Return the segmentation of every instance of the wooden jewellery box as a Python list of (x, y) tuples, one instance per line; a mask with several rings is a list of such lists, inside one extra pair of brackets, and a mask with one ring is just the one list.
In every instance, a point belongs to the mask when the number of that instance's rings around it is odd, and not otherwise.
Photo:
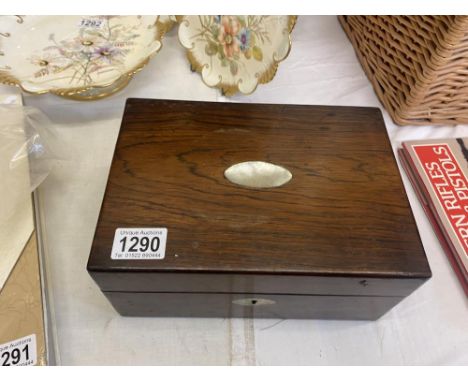
[(280, 318), (376, 319), (429, 279), (431, 273), (399, 174), (380, 111), (376, 108), (220, 103), (138, 99), (128, 99), (87, 268), (93, 279), (121, 315), (136, 316), (272, 317)]

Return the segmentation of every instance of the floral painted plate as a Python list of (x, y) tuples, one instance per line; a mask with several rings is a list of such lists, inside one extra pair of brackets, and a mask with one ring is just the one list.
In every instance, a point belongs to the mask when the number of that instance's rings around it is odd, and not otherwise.
[(163, 27), (164, 25), (165, 32), (163, 33), (166, 33), (170, 31), (177, 23), (177, 17), (174, 15), (160, 15), (158, 21)]
[(296, 16), (229, 16), (184, 16), (177, 18), (180, 24), (178, 33), (180, 42), (187, 50), (187, 55), (193, 69), (201, 73), (202, 78), (206, 85), (220, 88), (225, 95), (232, 95), (239, 91), (245, 94), (253, 93), (258, 85), (271, 81), (275, 75), (279, 62), (283, 60), (288, 56), (291, 46), (290, 34), (296, 22)]
[(40, 94), (50, 92), (64, 97), (83, 100), (90, 100), (106, 97), (123, 88), (130, 80), (135, 73), (142, 69), (149, 60), (162, 47), (161, 38), (173, 22), (168, 19), (160, 20), (158, 16), (3, 16), (0, 20), (0, 83), (18, 86), (28, 93)]

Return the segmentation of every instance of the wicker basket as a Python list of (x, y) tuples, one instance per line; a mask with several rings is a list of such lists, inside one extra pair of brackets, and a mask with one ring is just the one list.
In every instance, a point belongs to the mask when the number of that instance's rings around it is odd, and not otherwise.
[(379, 98), (396, 123), (402, 125), (445, 124), (468, 123), (468, 16), (339, 16), (339, 20), (352, 43), (359, 59)]

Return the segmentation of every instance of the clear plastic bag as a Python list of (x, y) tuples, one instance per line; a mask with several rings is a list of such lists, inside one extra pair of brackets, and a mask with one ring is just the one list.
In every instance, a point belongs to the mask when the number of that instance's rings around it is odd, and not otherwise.
[(51, 142), (56, 141), (50, 130), (51, 124), (47, 117), (39, 110), (31, 107), (26, 107), (19, 105), (0, 105), (0, 176), (2, 190), (0, 204), (0, 223), (8, 220), (14, 212), (18, 204), (26, 198), (30, 198), (31, 193), (43, 182), (59, 158), (51, 148)]

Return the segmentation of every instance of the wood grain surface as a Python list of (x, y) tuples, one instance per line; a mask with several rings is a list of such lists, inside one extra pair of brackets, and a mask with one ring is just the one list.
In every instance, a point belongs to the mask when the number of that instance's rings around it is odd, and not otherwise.
[(401, 297), (352, 296), (296, 295), (258, 295), (250, 300), (254, 302), (261, 298), (268, 299), (274, 303), (266, 305), (253, 304), (243, 306), (232, 302), (241, 299), (246, 299), (246, 295), (210, 293), (203, 294), (193, 293), (143, 293), (105, 292), (106, 296), (112, 303), (116, 310), (125, 316), (149, 316), (170, 317), (175, 315), (179, 316), (202, 317), (234, 317), (245, 318), (308, 319), (312, 318), (325, 319), (375, 320), (400, 301)]
[[(401, 291), (377, 289), (380, 295), (406, 295), (431, 274), (387, 136), (380, 110), (373, 108), (221, 103), (128, 99), (91, 252), (88, 269), (103, 290), (126, 291), (126, 274), (133, 280), (133, 290), (154, 290), (151, 276), (165, 274), (166, 281), (173, 274), (207, 274), (205, 283), (209, 284), (210, 275), (246, 275), (238, 285), (239, 292), (255, 288), (255, 275), (284, 276), (337, 277), (349, 278), (354, 287), (344, 286), (335, 293), (365, 293), (366, 280), (405, 279), (416, 281)], [(116, 228), (166, 227), (168, 231), (166, 257), (162, 260), (111, 260), (110, 254)], [(265, 161), (285, 167), (294, 175), (290, 182), (279, 188), (267, 189), (248, 189), (230, 183), (223, 175), (225, 169), (234, 164), (251, 160)], [(216, 291), (198, 280), (186, 285), (186, 291)], [(272, 278), (270, 285), (278, 284), (275, 293), (294, 289), (294, 283), (281, 287), (281, 278)], [(134, 274), (146, 274), (139, 285)], [(268, 292), (268, 282), (261, 291)]]

